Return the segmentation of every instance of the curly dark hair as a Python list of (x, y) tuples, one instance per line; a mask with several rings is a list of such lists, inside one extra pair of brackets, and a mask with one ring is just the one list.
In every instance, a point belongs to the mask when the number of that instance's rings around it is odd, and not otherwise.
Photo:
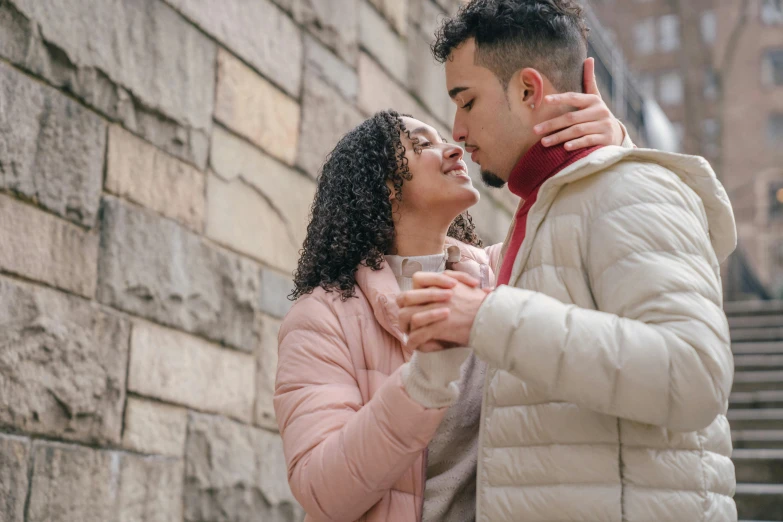
[[(355, 275), (359, 265), (365, 265), (374, 270), (380, 270), (384, 262), (384, 255), (392, 253), (395, 237), (391, 193), (387, 181), (391, 182), (396, 200), (402, 201), (401, 189), (405, 180), (411, 179), (405, 147), (400, 137), (403, 132), (412, 140), (414, 150), (418, 152), (418, 139), (410, 136), (399, 113), (392, 110), (378, 112), (345, 135), (327, 157), (320, 174), (307, 231), (294, 279), (295, 287), (288, 299), (295, 300), (319, 287), (327, 291), (339, 291), (343, 301), (355, 295)], [(466, 212), (456, 218), (449, 228), (448, 235), (463, 242), (477, 246), (482, 245), (469, 214)]]
[(589, 31), (584, 16), (582, 7), (575, 0), (472, 0), (460, 8), (459, 12), (452, 18), (446, 20), (437, 32), (432, 48), (433, 55), (440, 62), (445, 64), (453, 50), (469, 39), (474, 37), (476, 44), (476, 63), (493, 71), (505, 88), (516, 71), (530, 66), (545, 74), (559, 91), (582, 92), (582, 65), (587, 56), (587, 36)]

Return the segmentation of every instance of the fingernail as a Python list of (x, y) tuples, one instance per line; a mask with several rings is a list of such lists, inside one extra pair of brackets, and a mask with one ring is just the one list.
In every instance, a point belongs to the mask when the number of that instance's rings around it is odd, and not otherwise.
[(549, 145), (551, 143), (551, 139), (549, 138), (546, 138), (542, 139), (542, 144), (545, 145)]
[(541, 125), (537, 125), (534, 127), (534, 131), (537, 133), (540, 133), (542, 129), (542, 127)]
[(556, 97), (552, 95), (548, 95), (545, 97), (545, 101), (547, 102), (551, 102), (556, 100)]
[(565, 148), (569, 150), (570, 150), (574, 147), (573, 146), (571, 143), (567, 143), (566, 145), (565, 143)]

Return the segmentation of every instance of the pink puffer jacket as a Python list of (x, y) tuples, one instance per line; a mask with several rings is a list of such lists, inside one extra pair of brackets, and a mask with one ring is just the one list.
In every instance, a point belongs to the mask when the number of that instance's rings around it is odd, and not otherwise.
[[(408, 396), (403, 386), (400, 369), (412, 356), (403, 345), (403, 334), (398, 327), (396, 298), (399, 288), (392, 271), (385, 265), (379, 272), (361, 266), (356, 275), (356, 297), (342, 302), (337, 292), (327, 293), (320, 288), (298, 300), (284, 320), (279, 333), (279, 357), (274, 404), (278, 423), (283, 440), (291, 491), (307, 512), (306, 521), (414, 522), (420, 520), (426, 471), (425, 451), (447, 409), (425, 409)], [(463, 260), (453, 268), (482, 278), (484, 286), (494, 280), (487, 251), (450, 241), (460, 247)], [(494, 259), (500, 248), (490, 247)]]

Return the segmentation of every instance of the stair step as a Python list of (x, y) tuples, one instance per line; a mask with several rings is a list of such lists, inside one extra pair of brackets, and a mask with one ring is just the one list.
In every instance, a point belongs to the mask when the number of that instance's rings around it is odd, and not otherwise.
[(763, 429), (770, 430), (783, 430), (783, 409), (762, 409), (730, 409), (726, 415), (732, 428), (740, 431), (747, 430)]
[(732, 457), (735, 467), (737, 482), (746, 483), (754, 483), (783, 484), (783, 449), (738, 449), (733, 452)]
[(736, 371), (734, 377), (734, 385), (732, 391), (740, 392), (749, 391), (774, 390), (783, 390), (783, 371)]
[(760, 315), (738, 316), (728, 317), (729, 326), (731, 330), (738, 328), (772, 328), (781, 327), (783, 324), (783, 314), (775, 314), (773, 315)]
[(783, 430), (732, 430), (731, 434), (735, 451), (739, 449), (783, 449)]
[(748, 370), (754, 369), (759, 370), (783, 370), (783, 354), (776, 354), (774, 355), (735, 355), (734, 359), (735, 369)]
[(783, 408), (783, 390), (765, 390), (767, 391), (744, 392), (736, 392), (731, 394), (729, 399), (731, 408)]
[(783, 342), (732, 342), (732, 351), (735, 355), (748, 354), (783, 354)]
[(783, 301), (739, 301), (737, 302), (730, 302), (724, 303), (724, 312), (729, 316), (753, 315), (766, 314), (783, 314)]
[(778, 521), (783, 521), (783, 484), (749, 484), (741, 483), (736, 486), (735, 502), (737, 506), (738, 514), (745, 519), (754, 519)]
[(730, 332), (731, 338), (733, 342), (762, 341), (779, 341), (783, 340), (783, 327), (777, 326), (778, 327), (760, 328), (733, 328)]

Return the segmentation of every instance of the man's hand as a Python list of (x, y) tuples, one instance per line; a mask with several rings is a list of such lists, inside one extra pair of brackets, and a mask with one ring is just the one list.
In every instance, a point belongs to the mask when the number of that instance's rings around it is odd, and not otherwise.
[(402, 293), (397, 297), (397, 302), (400, 307), (399, 319), (401, 328), (409, 334), (407, 346), (412, 350), (433, 346), (431, 341), (439, 341), (456, 346), (467, 346), (475, 317), (488, 292), (478, 288), (478, 281), (462, 272), (447, 271), (441, 274), (420, 272), (413, 275), (414, 290)]
[(625, 137), (623, 129), (602, 98), (598, 88), (595, 76), (595, 64), (593, 58), (588, 58), (585, 63), (584, 70), (585, 93), (567, 93), (545, 96), (544, 104), (555, 105), (566, 105), (579, 109), (573, 112), (568, 112), (558, 117), (535, 126), (534, 130), (538, 135), (545, 136), (542, 140), (543, 146), (550, 147), (565, 142), (565, 149), (574, 150), (599, 145), (621, 145)]

